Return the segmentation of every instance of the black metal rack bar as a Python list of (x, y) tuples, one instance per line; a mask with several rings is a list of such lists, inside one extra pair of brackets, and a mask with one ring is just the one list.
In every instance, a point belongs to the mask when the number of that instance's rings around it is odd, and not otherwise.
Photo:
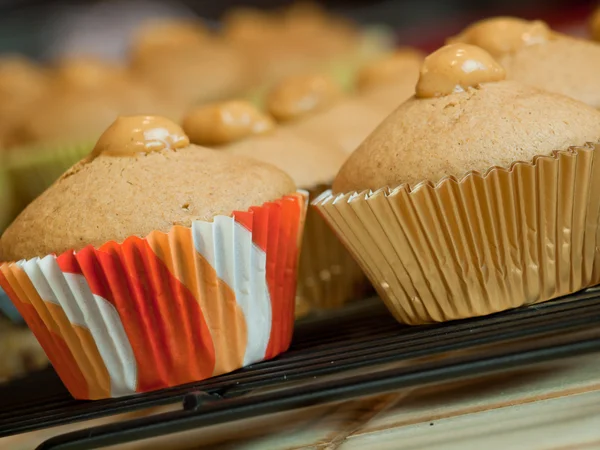
[(96, 448), (324, 402), (349, 398), (500, 370), (591, 351), (600, 351), (600, 290), (592, 289), (547, 303), (480, 318), (421, 327), (400, 326), (378, 302), (366, 302), (340, 314), (318, 318), (299, 324), (291, 349), (279, 358), (206, 381), (134, 396), (90, 402), (73, 401), (51, 369), (0, 387), (0, 437), (95, 418), (164, 405), (179, 405), (177, 411), (70, 433), (47, 441), (41, 449), (79, 449)]
[(393, 370), (344, 379), (246, 398), (231, 400), (209, 400), (200, 403), (199, 408), (155, 415), (150, 417), (83, 430), (52, 438), (39, 446), (37, 450), (76, 450), (93, 449), (190, 430), (217, 424), (301, 408), (323, 403), (348, 399), (391, 391), (414, 386), (419, 386), (463, 378), (469, 378), (525, 365), (534, 364), (562, 357), (570, 357), (594, 351), (600, 351), (600, 329), (579, 341), (539, 348), (506, 353), (478, 360), (465, 359), (446, 366), (434, 365), (416, 367), (409, 371)]

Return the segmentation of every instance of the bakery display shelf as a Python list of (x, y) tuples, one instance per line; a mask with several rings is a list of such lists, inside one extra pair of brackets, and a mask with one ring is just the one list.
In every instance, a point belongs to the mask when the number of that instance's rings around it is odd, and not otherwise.
[(517, 368), (557, 358), (600, 350), (600, 289), (589, 289), (554, 301), (481, 318), (419, 327), (407, 327), (398, 324), (376, 300), (368, 301), (340, 313), (308, 319), (298, 324), (291, 350), (276, 359), (205, 381), (140, 395), (99, 401), (77, 401), (71, 398), (52, 370), (43, 371), (0, 387), (0, 437), (111, 415), (164, 405), (177, 405), (174, 411), (81, 430), (52, 438), (38, 448), (45, 449), (87, 449), (103, 447), (298, 408), (433, 383), (477, 376), (487, 373)]

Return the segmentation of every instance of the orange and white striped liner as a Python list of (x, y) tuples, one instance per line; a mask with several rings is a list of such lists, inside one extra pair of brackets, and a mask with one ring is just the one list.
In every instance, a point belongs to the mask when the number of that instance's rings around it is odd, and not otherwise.
[(99, 399), (140, 393), (201, 380), (276, 356), (288, 348), (292, 337), (298, 255), (306, 210), (307, 194), (300, 192), (243, 212), (234, 212), (231, 217), (217, 215), (212, 222), (195, 221), (190, 228), (176, 226), (167, 234), (156, 231), (144, 238), (131, 237), (120, 244), (111, 241), (97, 249), (90, 246), (78, 251), (0, 265), (0, 283), (38, 339), (63, 382), (76, 399)]

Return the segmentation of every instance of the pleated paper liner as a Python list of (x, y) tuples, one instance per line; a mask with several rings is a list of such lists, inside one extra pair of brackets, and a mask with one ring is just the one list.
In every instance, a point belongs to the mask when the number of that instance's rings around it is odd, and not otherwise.
[(438, 322), (484, 315), (552, 299), (600, 282), (600, 254), (596, 247), (599, 238), (600, 174), (599, 145), (588, 145), (533, 158), (532, 162), (515, 162), (508, 168), (492, 167), (484, 173), (470, 172), (461, 179), (445, 178), (436, 185), (428, 182), (420, 183), (413, 189), (406, 185), (374, 192), (358, 192), (335, 196), (327, 191), (313, 203), (356, 258), (395, 317), (405, 324)]
[[(298, 316), (303, 312), (337, 309), (343, 306), (350, 301), (363, 298), (372, 287), (361, 269), (354, 259), (316, 210), (310, 208), (307, 213), (306, 222), (300, 259), (298, 282), (297, 301)], [(315, 198), (325, 190), (327, 186), (318, 186), (310, 189), (310, 199)]]
[(91, 140), (86, 142), (67, 144), (43, 144), (11, 149), (6, 162), (6, 170), (9, 177), (18, 202), (21, 209), (37, 197), (59, 178), (65, 171), (92, 151), (95, 141)]
[[(0, 154), (0, 235), (15, 217), (16, 213), (14, 194), (6, 170), (5, 159)], [(0, 314), (18, 323), (21, 319), (18, 313), (4, 292), (0, 288)], [(5, 323), (0, 316), (0, 333)]]
[(0, 155), (0, 235), (15, 217), (16, 204), (14, 193), (6, 167), (6, 159)]
[(78, 252), (68, 252), (0, 266), (0, 283), (38, 339), (61, 379), (74, 397), (80, 399), (99, 399), (140, 393), (201, 380), (276, 356), (288, 349), (293, 331), (297, 265), (306, 205), (306, 194), (300, 192), (243, 212), (234, 212), (231, 217), (217, 215), (212, 222), (196, 221), (191, 228), (176, 226), (167, 234), (155, 231), (145, 238), (130, 237), (121, 244), (110, 242), (97, 249), (90, 246)]

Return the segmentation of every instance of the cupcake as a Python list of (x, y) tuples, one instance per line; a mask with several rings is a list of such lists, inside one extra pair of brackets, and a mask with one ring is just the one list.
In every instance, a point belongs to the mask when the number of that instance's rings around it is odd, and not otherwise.
[(300, 75), (286, 78), (276, 86), (267, 97), (266, 107), (270, 114), (281, 122), (288, 123), (288, 130), (304, 139), (314, 141), (329, 148), (340, 148), (349, 153), (353, 151), (385, 117), (389, 111), (369, 105), (359, 97), (351, 96), (343, 96), (332, 78), (320, 75)]
[(90, 58), (71, 58), (60, 61), (55, 64), (49, 86), (44, 96), (36, 102), (26, 117), (12, 130), (12, 141), (17, 145), (7, 158), (7, 169), (15, 185), (16, 194), (24, 206), (41, 193), (67, 169), (91, 151), (95, 141), (119, 114), (128, 115), (155, 113), (168, 113), (169, 109), (155, 91), (137, 80), (122, 66)]
[(229, 98), (248, 89), (249, 78), (245, 60), (238, 50), (229, 45), (216, 35), (212, 35), (198, 24), (182, 21), (177, 21), (147, 25), (133, 42), (130, 57), (131, 70), (140, 78), (156, 88), (176, 106), (179, 120), (187, 108), (191, 105)]
[(390, 113), (403, 101), (414, 95), (415, 88), (424, 56), (421, 52), (411, 48), (404, 48), (388, 54), (364, 66), (359, 72), (356, 79), (356, 88), (362, 99), (366, 104)]
[(0, 233), (5, 229), (14, 218), (17, 201), (16, 200), (8, 172), (6, 170), (5, 165), (6, 157), (0, 149)]
[(349, 85), (356, 70), (361, 64), (392, 48), (393, 44), (385, 30), (361, 30), (354, 24), (342, 18), (330, 15), (315, 3), (296, 3), (282, 11), (268, 12), (245, 8), (235, 8), (228, 12), (223, 20), (222, 34), (226, 41), (238, 49), (247, 57), (253, 68), (253, 79), (262, 83), (266, 89), (288, 76), (309, 71), (324, 71), (335, 77), (338, 82), (345, 86)]
[(306, 198), (296, 191), (294, 181), (273, 166), (250, 159), (191, 145), (179, 126), (161, 117), (121, 117), (102, 134), (91, 154), (68, 171), (19, 215), (0, 240), (0, 282), (38, 340), (64, 383), (76, 399), (97, 399), (134, 394), (206, 379), (272, 357), (288, 349), (292, 334), (297, 261)]
[[(298, 186), (309, 191), (311, 196), (317, 195), (330, 186), (335, 175), (345, 160), (347, 155), (341, 148), (324, 146), (310, 140), (304, 139), (285, 126), (276, 126), (272, 119), (257, 110), (248, 102), (232, 101), (192, 109), (183, 121), (183, 128), (193, 143), (210, 146), (231, 155), (252, 157), (275, 165), (289, 174)], [(368, 285), (362, 273), (354, 261), (320, 217), (312, 211), (308, 212), (300, 259), (297, 301), (298, 309), (306, 312), (309, 308), (314, 310), (333, 309), (362, 296)]]
[(36, 103), (33, 109), (16, 128), (14, 139), (19, 146), (23, 146), (40, 143), (52, 143), (77, 142), (89, 139), (97, 139), (104, 130), (114, 121), (120, 110), (122, 98), (125, 92), (125, 72), (123, 68), (100, 60), (79, 58), (59, 62), (55, 67), (48, 90)]
[(46, 93), (49, 83), (49, 77), (46, 70), (21, 56), (7, 56), (0, 59), (0, 149), (13, 147), (11, 132), (14, 127), (30, 113), (34, 104)]
[(541, 302), (582, 289), (600, 281), (596, 239), (600, 201), (600, 165), (593, 163), (599, 152), (600, 112), (576, 100), (506, 79), (504, 70), (484, 49), (464, 44), (443, 47), (425, 59), (414, 96), (402, 104), (371, 134), (349, 158), (336, 177), (332, 189), (313, 203), (354, 255), (397, 320), (412, 325), (474, 317)]
[(151, 20), (144, 23), (136, 30), (132, 39), (132, 55), (134, 58), (148, 56), (154, 52), (178, 47), (179, 46), (198, 46), (203, 45), (211, 39), (211, 32), (198, 20), (172, 19), (166, 19), (164, 20)]
[(15, 203), (16, 203), (10, 178), (5, 168), (5, 157), (0, 149), (0, 232), (2, 232), (5, 228), (11, 222), (14, 217)]
[(537, 87), (548, 91), (566, 95), (596, 108), (600, 108), (600, 82), (595, 65), (600, 59), (600, 45), (590, 41), (574, 38), (554, 32), (542, 21), (526, 21), (521, 19), (506, 17), (501, 17), (483, 20), (472, 25), (456, 37), (449, 39), (450, 44), (460, 42), (479, 46), (491, 54), (506, 70), (507, 78)]

